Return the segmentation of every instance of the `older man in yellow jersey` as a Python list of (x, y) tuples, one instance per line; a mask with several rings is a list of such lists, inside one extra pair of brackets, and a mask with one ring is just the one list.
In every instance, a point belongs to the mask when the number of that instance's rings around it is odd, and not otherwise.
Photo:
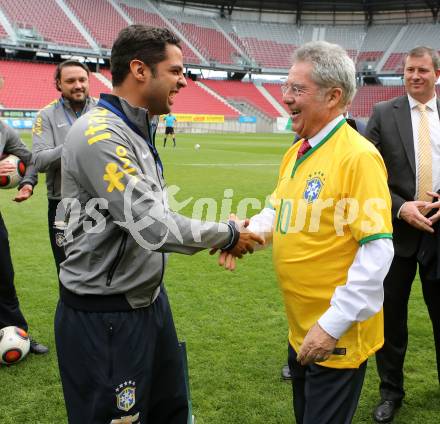
[[(296, 422), (300, 424), (347, 424), (351, 422), (357, 406), (365, 374), (367, 359), (383, 345), (383, 280), (389, 268), (393, 255), (391, 215), (391, 203), (384, 163), (376, 148), (346, 123), (343, 113), (355, 94), (355, 66), (342, 47), (324, 42), (311, 42), (296, 50), (286, 84), (282, 88), (284, 101), (291, 111), (293, 130), (303, 138), (288, 150), (282, 161), (277, 185), (272, 195), (272, 207), (264, 209), (250, 220), (250, 228), (272, 238), (274, 264), (284, 298), (289, 326), (288, 359), (291, 372)], [(229, 268), (235, 267), (235, 259), (227, 254), (222, 254), (219, 262)]]

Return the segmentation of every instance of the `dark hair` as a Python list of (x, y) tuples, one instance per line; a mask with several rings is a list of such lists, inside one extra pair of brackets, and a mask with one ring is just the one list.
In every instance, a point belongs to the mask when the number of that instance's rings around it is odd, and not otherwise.
[(424, 46), (419, 46), (414, 48), (409, 51), (405, 58), (405, 64), (408, 57), (420, 57), (425, 55), (425, 54), (431, 57), (434, 69), (436, 72), (440, 67), (440, 58), (436, 51), (430, 47)]
[(58, 85), (58, 83), (61, 79), (61, 75), (62, 71), (65, 67), (70, 67), (75, 66), (80, 67), (86, 71), (87, 75), (89, 75), (90, 71), (87, 65), (83, 63), (76, 60), (70, 59), (62, 62), (57, 65), (56, 70), (54, 76), (56, 90), (61, 91)]
[(156, 70), (155, 65), (166, 58), (165, 52), (167, 44), (175, 45), (180, 48), (180, 39), (173, 34), (169, 29), (153, 27), (139, 24), (135, 24), (122, 29), (114, 43), (111, 52), (111, 66), (112, 82), (113, 86), (118, 86), (124, 81), (130, 69), (130, 62), (135, 59), (140, 60), (150, 68), (154, 76)]

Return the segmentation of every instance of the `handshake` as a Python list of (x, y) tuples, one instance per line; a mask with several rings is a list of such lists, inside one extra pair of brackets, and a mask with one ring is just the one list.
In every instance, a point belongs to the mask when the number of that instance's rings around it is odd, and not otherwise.
[[(248, 230), (247, 228), (249, 224), (249, 219), (241, 220), (238, 219), (235, 214), (230, 214), (229, 220), (234, 222), (239, 233), (238, 239), (234, 246), (229, 249), (221, 250), (219, 255), (218, 264), (228, 270), (233, 271), (236, 266), (236, 258), (242, 258), (247, 253), (253, 253), (256, 246), (259, 245), (263, 246), (266, 243), (264, 238)], [(208, 252), (213, 255), (220, 249), (214, 248)]]

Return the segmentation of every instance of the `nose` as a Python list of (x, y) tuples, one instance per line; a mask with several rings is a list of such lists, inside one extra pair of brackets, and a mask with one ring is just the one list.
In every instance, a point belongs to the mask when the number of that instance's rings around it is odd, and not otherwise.
[(289, 93), (286, 93), (282, 95), (282, 99), (283, 103), (288, 104), (294, 103), (293, 102), (294, 98), (293, 96), (288, 94)]
[(184, 76), (183, 75), (179, 78), (178, 82), (179, 88), (183, 88), (187, 86), (187, 82)]
[(415, 79), (419, 79), (420, 77), (419, 71), (417, 70), (415, 70), (412, 75), (412, 78)]

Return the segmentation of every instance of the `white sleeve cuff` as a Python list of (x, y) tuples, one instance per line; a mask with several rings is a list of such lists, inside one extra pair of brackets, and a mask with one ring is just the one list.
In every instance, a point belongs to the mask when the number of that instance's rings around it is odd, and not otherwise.
[(353, 322), (345, 317), (343, 313), (338, 310), (335, 306), (331, 306), (320, 318), (318, 322), (322, 329), (335, 339), (339, 339), (348, 329), (352, 324)]
[(405, 203), (403, 203), (399, 209), (397, 213), (397, 218), (400, 219), (400, 214), (403, 207)]
[(272, 235), (276, 213), (275, 209), (269, 208), (263, 208), (258, 214), (253, 216), (250, 220), (249, 226), (247, 228), (248, 230), (257, 234), (263, 237), (265, 241), (264, 245), (255, 244), (254, 250), (259, 250), (264, 248), (271, 244), (272, 240)]

